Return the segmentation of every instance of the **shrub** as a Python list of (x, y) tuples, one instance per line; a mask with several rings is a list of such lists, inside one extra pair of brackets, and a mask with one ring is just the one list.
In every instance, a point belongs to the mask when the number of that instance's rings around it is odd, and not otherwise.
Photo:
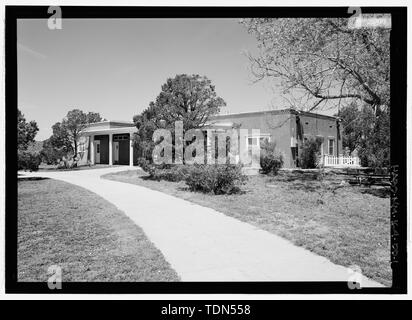
[(300, 167), (305, 169), (316, 168), (318, 163), (318, 159), (320, 155), (320, 148), (322, 141), (320, 138), (310, 138), (303, 143), (299, 156), (299, 163)]
[(240, 165), (231, 165), (227, 164), (223, 165), (196, 165), (192, 165), (186, 176), (185, 181), (191, 191), (200, 191), (205, 193), (222, 194), (232, 194), (240, 191), (240, 185), (244, 184), (247, 178), (242, 174)]
[(150, 177), (154, 177), (155, 172), (156, 168), (154, 164), (152, 163), (147, 159), (143, 157), (139, 157), (137, 161), (138, 165), (139, 166), (143, 169), (142, 170), (149, 174)]
[(137, 165), (141, 167), (142, 169), (143, 170), (147, 172), (149, 171), (150, 164), (149, 160), (148, 160), (145, 158), (141, 157), (137, 159)]
[(138, 158), (138, 164), (143, 170), (149, 174), (149, 178), (155, 180), (163, 180), (170, 181), (174, 182), (183, 181), (189, 169), (187, 165), (182, 165), (166, 164), (164, 163), (155, 165), (157, 164), (150, 163), (150, 161), (144, 158)]
[(37, 153), (32, 152), (23, 150), (18, 150), (18, 170), (24, 170), (37, 171), (41, 162), (41, 158), (39, 154)]
[(260, 159), (261, 173), (268, 174), (277, 174), (279, 170), (283, 165), (284, 161), (283, 156), (276, 148), (276, 143), (265, 140), (261, 145), (260, 155)]
[(222, 194), (229, 194), (238, 192), (240, 190), (239, 186), (245, 182), (246, 178), (241, 171), (241, 165), (231, 165), (227, 164), (223, 165), (184, 165), (162, 164), (154, 165), (143, 159), (139, 159), (138, 162), (142, 169), (148, 173), (149, 173), (149, 179), (161, 181), (162, 180), (174, 182), (185, 181), (191, 191), (199, 191), (207, 193)]
[(156, 180), (163, 180), (175, 182), (184, 181), (190, 170), (190, 166), (186, 165), (169, 165), (170, 167), (160, 165), (160, 167), (156, 166), (152, 175), (152, 178)]
[(77, 168), (78, 164), (78, 160), (76, 156), (75, 156), (71, 153), (68, 154), (62, 157), (57, 166), (57, 169), (70, 169)]

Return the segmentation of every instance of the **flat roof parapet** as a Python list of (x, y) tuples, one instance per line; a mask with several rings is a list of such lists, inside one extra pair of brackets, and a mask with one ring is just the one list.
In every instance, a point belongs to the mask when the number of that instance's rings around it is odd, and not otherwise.
[(87, 128), (100, 127), (109, 128), (128, 127), (133, 127), (136, 125), (132, 122), (128, 121), (101, 121), (103, 122), (90, 123), (87, 127)]
[(286, 109), (273, 110), (253, 111), (246, 112), (227, 114), (222, 114), (216, 115), (211, 117), (211, 119), (219, 119), (232, 118), (248, 116), (267, 115), (290, 114), (307, 116), (311, 117), (327, 119), (332, 120), (336, 120), (339, 118), (332, 116), (324, 115), (322, 114), (304, 111), (295, 110), (295, 109), (288, 108)]

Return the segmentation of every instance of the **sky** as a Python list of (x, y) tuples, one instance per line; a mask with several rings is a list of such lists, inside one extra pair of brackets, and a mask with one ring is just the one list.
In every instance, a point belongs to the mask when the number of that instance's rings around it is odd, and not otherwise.
[(250, 72), (250, 63), (245, 53), (249, 52), (253, 54), (257, 52), (257, 42), (236, 19), (62, 19), (62, 29), (48, 30), (47, 20), (39, 19), (20, 19), (18, 23), (17, 43), (18, 53), (18, 106), (28, 120), (35, 120), (40, 128), (35, 140), (46, 140), (52, 133), (51, 126), (64, 118), (68, 111), (77, 108), (86, 111), (99, 112), (105, 119), (132, 121), (133, 116), (147, 108), (150, 102), (155, 100), (167, 78), (173, 77), (177, 74), (197, 74), (207, 76), (216, 87), (216, 93), (228, 103), (221, 113), (232, 113), (285, 108), (284, 102), (267, 82), (253, 83), (253, 78)]

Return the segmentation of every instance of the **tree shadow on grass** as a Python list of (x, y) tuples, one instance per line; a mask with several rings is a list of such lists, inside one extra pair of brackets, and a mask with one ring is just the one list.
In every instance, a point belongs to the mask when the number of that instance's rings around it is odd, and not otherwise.
[(183, 192), (187, 192), (203, 194), (215, 196), (219, 196), (238, 195), (242, 195), (247, 193), (251, 191), (250, 190), (246, 190), (242, 188), (238, 187), (235, 187), (231, 192), (223, 193), (218, 193), (216, 194), (212, 192), (204, 192), (200, 190), (191, 190), (189, 186), (185, 185), (181, 185), (183, 186), (178, 186), (176, 189), (179, 191)]
[(316, 177), (309, 177), (307, 176), (303, 178), (299, 176), (299, 178), (295, 177), (274, 177), (270, 179), (266, 182), (266, 186), (269, 187), (276, 186), (280, 184), (286, 186), (290, 190), (301, 190), (311, 192), (317, 192), (322, 187)]
[(285, 175), (278, 175), (276, 179), (287, 182), (293, 182), (298, 181), (296, 182), (307, 181), (318, 181), (319, 177), (321, 174), (318, 172), (310, 172), (312, 173), (307, 173), (301, 174), (303, 173), (297, 173)]
[(382, 188), (360, 188), (360, 192), (363, 194), (369, 194), (377, 197), (384, 198), (388, 198), (391, 196), (391, 192), (389, 187), (384, 187)]
[(301, 190), (311, 192), (317, 192), (322, 187), (318, 185), (313, 183), (314, 182), (310, 183), (303, 181), (293, 181), (288, 187), (292, 190)]
[[(330, 192), (334, 193), (338, 190), (345, 187), (351, 187), (347, 183), (343, 185), (337, 181), (336, 182), (325, 180), (324, 181), (318, 180), (316, 175), (310, 176), (305, 177), (301, 176), (299, 178), (293, 177), (287, 177), (277, 178), (269, 181), (270, 184), (276, 184), (276, 182), (283, 182), (287, 183), (287, 188), (290, 190), (298, 190), (310, 192), (330, 191)], [(389, 198), (391, 194), (389, 187), (359, 187), (358, 191), (363, 194), (369, 194), (377, 197), (384, 198)], [(357, 185), (356, 186), (352, 186), (352, 188), (356, 189)]]
[(26, 177), (22, 176), (24, 177), (18, 177), (18, 181), (33, 181), (46, 180), (50, 178), (45, 177)]
[(138, 178), (146, 181), (160, 181), (160, 179), (156, 179), (153, 177), (148, 175), (146, 176), (138, 176)]

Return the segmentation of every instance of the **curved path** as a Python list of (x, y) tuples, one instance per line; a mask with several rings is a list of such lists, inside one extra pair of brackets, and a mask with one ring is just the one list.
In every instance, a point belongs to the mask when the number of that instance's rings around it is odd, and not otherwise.
[[(327, 259), (295, 245), (280, 237), (211, 209), (163, 193), (139, 186), (100, 178), (103, 174), (128, 170), (124, 167), (108, 167), (110, 168), (72, 171), (21, 173), (26, 176), (37, 177), (46, 177), (60, 180), (86, 188), (108, 200), (122, 210), (138, 225), (142, 228), (148, 237), (162, 252), (167, 260), (180, 276), (183, 281), (347, 281), (350, 274), (347, 268), (334, 264)], [(363, 276), (362, 287), (383, 287), (378, 283)]]

